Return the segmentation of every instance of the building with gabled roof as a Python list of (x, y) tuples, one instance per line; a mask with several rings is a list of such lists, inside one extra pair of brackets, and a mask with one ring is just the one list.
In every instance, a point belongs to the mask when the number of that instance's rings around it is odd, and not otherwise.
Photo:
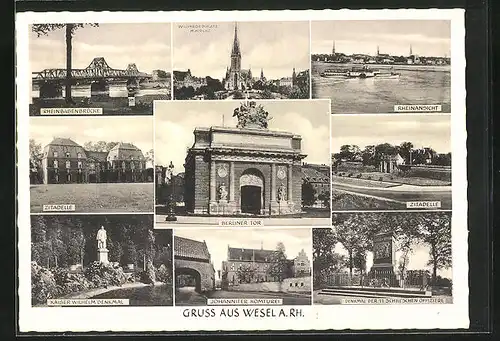
[(195, 283), (195, 288), (197, 292), (211, 291), (215, 289), (215, 270), (211, 261), (211, 256), (205, 241), (199, 241), (178, 236), (174, 236), (174, 261), (176, 282), (178, 276), (189, 276), (193, 278)]
[(74, 141), (68, 138), (55, 137), (51, 142), (44, 147), (41, 160), (43, 179), (44, 184), (77, 183), (120, 182), (141, 182), (152, 181), (152, 173), (149, 177), (146, 167), (146, 160), (142, 151), (131, 143), (118, 143), (109, 151), (89, 151)]

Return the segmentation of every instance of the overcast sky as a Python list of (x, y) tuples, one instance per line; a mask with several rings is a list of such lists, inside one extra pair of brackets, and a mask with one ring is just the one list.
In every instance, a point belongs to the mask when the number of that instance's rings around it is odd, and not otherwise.
[(30, 138), (35, 139), (36, 143), (41, 143), (43, 148), (56, 137), (65, 138), (69, 138), (82, 146), (85, 142), (89, 141), (96, 142), (102, 140), (108, 142), (126, 142), (131, 143), (140, 149), (144, 154), (153, 148), (153, 117), (149, 116), (86, 117), (85, 117), (85, 116), (78, 117), (30, 117)]
[(413, 53), (422, 56), (433, 56), (437, 57), (450, 56), (450, 42), (451, 34), (450, 21), (442, 20), (383, 20), (371, 21), (319, 21), (311, 23), (312, 54), (331, 53), (334, 39), (337, 53), (353, 54), (357, 53), (375, 55), (379, 44), (380, 53), (408, 56), (411, 43)]
[(331, 126), (331, 132), (332, 136), (331, 143), (332, 153), (339, 153), (341, 145), (356, 145), (362, 149), (368, 145), (375, 145), (387, 142), (394, 145), (400, 145), (401, 142), (411, 141), (415, 148), (429, 147), (440, 153), (446, 153), (451, 152), (451, 136), (450, 115), (404, 115), (393, 114), (389, 115), (359, 115), (344, 116), (332, 115)]
[[(243, 70), (251, 67), (253, 76), (260, 76), (261, 67), (267, 79), (275, 79), (283, 77), (291, 77), (293, 66), (297, 71), (310, 69), (309, 21), (302, 22), (238, 22), (238, 34), (242, 58), (240, 63)], [(204, 28), (198, 31), (194, 30), (192, 24), (174, 23), (173, 34), (173, 50), (174, 70), (185, 70), (189, 68), (194, 76), (202, 77), (209, 76), (219, 79), (225, 76), (226, 69), (230, 64), (230, 58), (234, 35), (234, 23), (226, 22), (218, 23), (204, 23)]]
[[(159, 165), (167, 165), (172, 161), (175, 167), (174, 173), (182, 172), (187, 149), (193, 146), (194, 140), (193, 130), (197, 127), (222, 126), (223, 117), (225, 127), (235, 127), (238, 119), (232, 117), (234, 109), (240, 105), (241, 101), (163, 101), (155, 103), (155, 162)], [(269, 123), (269, 130), (278, 130), (291, 132), (302, 136), (302, 153), (309, 155), (303, 160), (308, 163), (328, 164), (330, 160), (329, 137), (330, 137), (329, 124), (330, 117), (329, 110), (329, 101), (320, 100), (308, 101), (293, 101), (280, 100), (276, 101), (255, 101), (264, 107), (273, 119)]]
[[(145, 24), (101, 24), (97, 27), (86, 26), (77, 30), (73, 36), (72, 45), (72, 58), (73, 68), (83, 69), (87, 67), (95, 57), (104, 57), (110, 67), (116, 69), (125, 69), (129, 63), (135, 63), (139, 71), (150, 73), (152, 70), (159, 69), (167, 71), (171, 71), (171, 23), (147, 23)], [(29, 49), (31, 68), (31, 72), (35, 72), (50, 68), (66, 68), (66, 60), (65, 29), (58, 29), (38, 38), (36, 33), (30, 32), (30, 45)]]
[(270, 230), (262, 229), (250, 229), (246, 228), (238, 229), (215, 229), (199, 229), (195, 230), (189, 229), (184, 230), (180, 229), (175, 229), (174, 235), (202, 242), (204, 239), (207, 244), (215, 270), (221, 270), (222, 261), (227, 260), (227, 254), (228, 246), (236, 248), (240, 248), (261, 249), (261, 244), (263, 249), (268, 250), (275, 250), (278, 242), (282, 242), (285, 247), (285, 252), (288, 259), (294, 259), (303, 248), (312, 264), (312, 235), (310, 229), (274, 229)]

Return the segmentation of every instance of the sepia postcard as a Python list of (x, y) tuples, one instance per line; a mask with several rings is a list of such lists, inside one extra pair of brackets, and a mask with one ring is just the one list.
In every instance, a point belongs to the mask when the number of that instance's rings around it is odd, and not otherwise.
[(399, 10), (116, 12), (21, 13), (16, 16), (17, 98), (18, 299), (20, 332), (252, 332), (411, 329), (455, 329), (468, 327), (467, 133), (465, 115), (465, 34), (463, 9)]

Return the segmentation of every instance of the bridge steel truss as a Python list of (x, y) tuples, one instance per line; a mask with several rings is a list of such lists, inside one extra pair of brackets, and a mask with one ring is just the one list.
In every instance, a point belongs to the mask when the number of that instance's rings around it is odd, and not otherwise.
[[(114, 69), (110, 67), (103, 58), (95, 58), (87, 68), (83, 69), (71, 69), (71, 78), (75, 80), (91, 80), (114, 79), (143, 79), (152, 78), (152, 76), (146, 73), (138, 71), (138, 70), (134, 63), (129, 65), (126, 70)], [(41, 83), (49, 81), (57, 81), (66, 79), (66, 69), (46, 69), (39, 72), (34, 72), (34, 77), (32, 77), (33, 81), (37, 83)]]

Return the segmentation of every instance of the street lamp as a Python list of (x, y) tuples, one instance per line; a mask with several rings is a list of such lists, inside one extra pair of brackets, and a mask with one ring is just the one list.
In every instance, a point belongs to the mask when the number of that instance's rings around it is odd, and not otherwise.
[(174, 191), (174, 187), (173, 172), (174, 166), (172, 162), (173, 161), (171, 161), (166, 171), (167, 173), (166, 179), (167, 178), (170, 185), (170, 188), (168, 198), (168, 211), (167, 216), (165, 220), (170, 222), (173, 221), (177, 221), (177, 217), (175, 215), (175, 210)]

